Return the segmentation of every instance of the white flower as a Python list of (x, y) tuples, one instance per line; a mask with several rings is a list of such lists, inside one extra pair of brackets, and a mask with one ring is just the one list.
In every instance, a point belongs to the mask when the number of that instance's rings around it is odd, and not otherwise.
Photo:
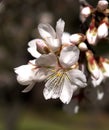
[[(58, 64), (59, 64), (57, 67), (53, 68), (50, 69), (50, 73), (47, 80), (43, 93), (46, 100), (47, 99), (54, 98), (54, 99), (59, 98), (64, 103), (68, 104), (70, 101), (73, 94), (77, 89), (79, 87), (85, 87), (86, 85), (86, 78), (84, 74), (80, 70), (76, 69), (72, 69), (72, 67), (77, 61), (79, 56), (78, 49), (76, 47), (70, 46), (70, 50), (69, 47), (65, 47), (60, 54), (60, 56), (58, 60)], [(75, 51), (73, 53), (73, 50), (77, 50)], [(57, 62), (54, 59), (55, 63)], [(69, 59), (67, 60), (66, 60), (67, 58)], [(67, 57), (69, 56), (69, 58)]]
[(99, 39), (106, 38), (108, 35), (108, 27), (106, 23), (105, 22), (100, 25), (99, 26), (97, 32), (98, 37)]
[(38, 82), (45, 80), (45, 79), (47, 76), (47, 70), (45, 68), (41, 68), (37, 66), (35, 62), (37, 61), (35, 60), (31, 60), (27, 65), (23, 65), (16, 68), (14, 70), (17, 75), (17, 80), (20, 84), (24, 85), (28, 85), (28, 87), (21, 92), (26, 92), (30, 91), (37, 81)]

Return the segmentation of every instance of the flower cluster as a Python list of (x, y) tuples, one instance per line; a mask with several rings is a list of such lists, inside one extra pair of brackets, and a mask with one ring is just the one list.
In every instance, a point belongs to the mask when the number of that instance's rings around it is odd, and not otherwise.
[[(96, 98), (100, 101), (103, 97), (104, 93), (101, 88), (100, 84), (109, 76), (109, 59), (101, 57), (96, 55), (91, 46), (95, 46), (100, 40), (108, 37), (109, 17), (108, 19), (109, 14), (108, 3), (106, 0), (99, 0), (97, 6), (95, 8), (88, 4), (81, 9), (80, 16), (82, 23), (82, 29), (81, 33), (71, 34), (64, 32), (65, 22), (61, 19), (58, 20), (56, 24), (56, 30), (54, 30), (52, 26), (48, 24), (39, 24), (38, 29), (41, 39), (34, 39), (28, 43), (28, 51), (34, 58), (34, 60), (29, 60), (28, 64), (15, 68), (14, 70), (17, 75), (17, 81), (23, 85), (28, 85), (22, 92), (27, 92), (31, 90), (36, 83), (36, 82), (40, 82), (45, 81), (45, 87), (43, 91), (43, 94), (46, 100), (51, 98), (55, 99), (59, 98), (63, 103), (68, 104), (68, 103), (73, 104), (75, 114), (78, 110), (80, 101), (84, 98), (87, 98), (88, 96), (86, 93), (87, 90), (91, 90), (89, 87), (96, 88)], [(88, 18), (90, 18), (89, 26), (85, 30), (83, 29), (86, 23)]]

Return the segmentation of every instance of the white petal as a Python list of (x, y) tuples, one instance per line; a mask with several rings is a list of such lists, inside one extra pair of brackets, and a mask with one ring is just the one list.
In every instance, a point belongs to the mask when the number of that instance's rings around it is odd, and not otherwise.
[(56, 29), (56, 33), (59, 39), (61, 38), (64, 30), (65, 22), (61, 19), (60, 18), (57, 22)]
[(85, 42), (81, 42), (78, 46), (81, 51), (85, 51), (89, 49), (88, 48)]
[(67, 45), (65, 44), (71, 45), (72, 45), (72, 44), (69, 39), (70, 39), (70, 33), (64, 32), (62, 36), (62, 40), (61, 38), (63, 46), (64, 44)]
[(39, 32), (42, 38), (46, 39), (48, 37), (52, 38), (56, 38), (56, 34), (54, 30), (51, 25), (47, 24), (39, 24), (38, 27)]
[(60, 43), (59, 39), (53, 39), (49, 37), (47, 39), (46, 37), (46, 42), (47, 46), (51, 49), (51, 51), (55, 52), (59, 50), (61, 45), (61, 41)]
[(36, 64), (41, 67), (49, 67), (57, 65), (57, 60), (55, 55), (50, 53), (50, 54), (45, 55), (47, 54), (42, 55), (37, 59), (36, 60)]
[(28, 92), (34, 87), (35, 83), (36, 82), (31, 82), (31, 84), (26, 87), (22, 92), (24, 93)]
[(29, 46), (27, 50), (28, 50), (28, 51), (33, 57), (37, 58), (41, 56), (41, 55), (37, 50), (37, 44), (36, 44), (38, 39), (35, 39), (31, 41), (28, 43), (28, 47)]
[(39, 68), (35, 74), (34, 79), (34, 81), (40, 82), (45, 80), (47, 77), (49, 73), (49, 69), (41, 67), (42, 68)]
[(104, 77), (102, 72), (101, 71), (100, 69), (99, 71), (99, 75), (97, 76), (99, 76), (97, 80), (95, 77), (91, 76), (93, 86), (95, 87), (99, 85), (101, 85), (99, 84), (103, 81)]
[(79, 44), (83, 38), (82, 34), (72, 34), (70, 37), (70, 41), (75, 44)]
[(63, 103), (68, 104), (70, 101), (72, 97), (73, 93), (77, 88), (77, 86), (71, 84), (69, 80), (66, 78), (65, 79), (63, 85), (62, 93), (61, 94), (60, 99)]
[(60, 77), (56, 75), (52, 75), (54, 76), (51, 76), (47, 82), (46, 81), (45, 87), (43, 92), (45, 99), (50, 99), (51, 98), (55, 99), (61, 96), (59, 95), (61, 94), (64, 81), (64, 77)]
[(34, 69), (35, 67), (35, 66), (31, 64), (26, 64), (28, 65), (23, 65), (14, 69), (14, 70), (17, 75), (17, 79), (20, 84), (27, 85), (31, 83), (35, 74), (37, 70), (38, 69)]
[(108, 26), (104, 23), (102, 24), (98, 27), (98, 31), (97, 34), (99, 38), (104, 38), (108, 36)]
[(66, 67), (71, 67), (73, 65), (78, 61), (79, 57), (79, 49), (75, 46), (66, 46), (68, 47), (64, 47), (60, 53), (60, 55), (59, 60), (62, 66), (68, 68)]
[(74, 84), (80, 87), (86, 87), (87, 83), (86, 85), (86, 77), (83, 73), (82, 71), (75, 69), (68, 71), (67, 74), (72, 84)]

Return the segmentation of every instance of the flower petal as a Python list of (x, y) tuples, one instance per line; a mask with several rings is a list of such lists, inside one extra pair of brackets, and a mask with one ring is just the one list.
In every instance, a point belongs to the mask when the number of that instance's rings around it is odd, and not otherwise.
[(103, 24), (99, 25), (97, 35), (99, 36), (97, 37), (101, 39), (102, 38), (106, 38), (108, 35), (108, 27), (106, 23), (101, 23)]
[(60, 99), (63, 103), (68, 104), (70, 101), (72, 97), (73, 93), (77, 88), (77, 86), (76, 85), (72, 85), (66, 77), (63, 84), (63, 87), (61, 95), (60, 94)]
[(28, 92), (34, 87), (35, 83), (36, 82), (31, 82), (31, 84), (26, 87), (22, 92), (24, 93)]
[[(37, 58), (41, 56), (41, 55), (37, 50), (37, 44), (36, 44), (38, 39), (35, 39), (31, 41), (28, 43), (28, 47), (29, 46), (27, 50), (28, 50), (28, 51), (33, 57)], [(41, 39), (40, 42), (43, 42)]]
[(65, 22), (61, 19), (60, 18), (57, 22), (56, 27), (56, 33), (58, 38), (61, 39), (62, 35), (64, 31)]
[(61, 41), (60, 43), (59, 39), (52, 39), (51, 37), (47, 37), (49, 38), (46, 38), (46, 42), (47, 46), (51, 49), (51, 51), (55, 52), (59, 50), (61, 45)]
[(57, 65), (57, 60), (55, 55), (51, 53), (49, 54), (46, 55), (46, 54), (41, 55), (37, 60), (36, 58), (36, 62), (37, 66), (44, 67), (51, 67)]
[(60, 97), (61, 94), (64, 81), (64, 77), (59, 77), (61, 76), (54, 75), (54, 74), (53, 72), (51, 77), (48, 78), (50, 79), (46, 82), (45, 87), (43, 92), (45, 99), (50, 99), (51, 98), (55, 99), (59, 97)]
[(87, 38), (87, 42), (88, 40), (89, 44), (94, 45), (96, 45), (98, 40), (97, 34), (97, 30), (98, 29), (94, 28), (91, 30), (89, 29), (91, 28), (89, 28), (86, 33)]
[(74, 84), (80, 87), (86, 87), (87, 83), (86, 85), (86, 77), (82, 71), (75, 69), (68, 71), (67, 74), (72, 84)]
[(99, 84), (103, 81), (104, 77), (103, 74), (99, 68), (99, 78), (96, 79), (95, 77), (91, 76), (92, 81), (91, 81), (93, 86), (95, 87), (101, 85)]
[(17, 80), (20, 84), (24, 85), (28, 85), (29, 84), (33, 81), (35, 73), (36, 73), (37, 69), (33, 69), (35, 68), (35, 66), (31, 64), (26, 64), (28, 65), (23, 65), (14, 69), (14, 70), (17, 75)]
[(78, 61), (79, 57), (79, 49), (75, 46), (66, 46), (68, 47), (64, 47), (60, 53), (60, 55), (59, 60), (62, 66), (68, 68), (66, 67), (71, 67), (73, 65)]
[(46, 39), (48, 37), (52, 38), (56, 38), (56, 34), (54, 30), (51, 25), (47, 24), (39, 24), (38, 27), (39, 32), (42, 38)]
[(63, 39), (61, 39), (62, 41), (62, 45), (67, 45), (65, 44), (69, 45), (73, 45), (72, 44), (69, 39), (70, 39), (70, 34), (66, 32), (64, 32), (61, 38)]

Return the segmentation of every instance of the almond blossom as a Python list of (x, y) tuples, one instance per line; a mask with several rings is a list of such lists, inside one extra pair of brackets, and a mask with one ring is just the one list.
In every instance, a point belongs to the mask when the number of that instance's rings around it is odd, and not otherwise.
[[(38, 28), (41, 36), (44, 39), (35, 39), (31, 41), (28, 43), (29, 47), (28, 50), (35, 59), (32, 61), (28, 61), (30, 62), (26, 65), (25, 65), (15, 68), (15, 72), (17, 75), (17, 79), (20, 84), (25, 85), (29, 85), (23, 91), (23, 92), (27, 92), (31, 90), (34, 84), (37, 82), (45, 81), (45, 87), (43, 92), (45, 99), (47, 99), (54, 98), (52, 99), (60, 98), (60, 100), (64, 103), (68, 104), (70, 101), (74, 92), (79, 88), (82, 88), (86, 86), (86, 78), (82, 71), (79, 70), (78, 65), (79, 55), (80, 53), (78, 48), (70, 43), (71, 42), (65, 39), (63, 33), (64, 27), (64, 21), (60, 19), (57, 23), (56, 28), (56, 33), (54, 30), (49, 24), (39, 24)], [(69, 37), (69, 35), (66, 36)], [(23, 73), (26, 72), (25, 74)]]

